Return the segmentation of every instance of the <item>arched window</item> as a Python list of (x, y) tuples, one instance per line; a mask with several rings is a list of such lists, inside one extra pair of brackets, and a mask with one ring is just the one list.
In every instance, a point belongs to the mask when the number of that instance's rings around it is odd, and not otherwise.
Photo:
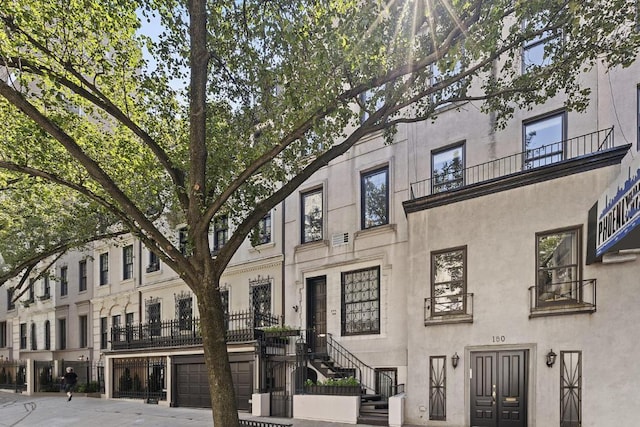
[(36, 325), (37, 324), (33, 323), (31, 325), (31, 350), (37, 350), (37, 342), (36, 329)]

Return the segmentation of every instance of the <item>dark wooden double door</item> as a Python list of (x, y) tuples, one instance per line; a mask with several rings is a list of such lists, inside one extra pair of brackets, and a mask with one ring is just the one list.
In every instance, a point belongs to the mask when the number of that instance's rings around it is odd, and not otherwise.
[(516, 350), (514, 351), (471, 352), (471, 377), (470, 381), (471, 427), (527, 427), (527, 366), (528, 350)]

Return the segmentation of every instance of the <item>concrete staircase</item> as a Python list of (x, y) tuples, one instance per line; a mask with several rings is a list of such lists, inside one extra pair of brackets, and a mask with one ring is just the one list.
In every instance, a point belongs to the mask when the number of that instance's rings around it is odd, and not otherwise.
[(358, 417), (358, 424), (378, 425), (383, 426), (388, 426), (389, 413), (388, 410), (388, 401), (384, 400), (381, 395), (363, 394), (361, 397), (360, 413)]

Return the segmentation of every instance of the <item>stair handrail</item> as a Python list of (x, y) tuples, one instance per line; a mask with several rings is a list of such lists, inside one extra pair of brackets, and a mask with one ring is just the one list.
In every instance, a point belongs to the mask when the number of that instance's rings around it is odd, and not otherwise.
[[(343, 368), (350, 369), (356, 369), (360, 377), (356, 377), (365, 391), (369, 391), (375, 395), (376, 391), (375, 385), (376, 373), (375, 369), (365, 363), (343, 346), (336, 341), (330, 333), (326, 333), (327, 355)], [(386, 380), (388, 392), (384, 397), (390, 396), (393, 385), (393, 381), (390, 376), (383, 372), (378, 372), (379, 377)], [(342, 358), (353, 366), (344, 366), (337, 357), (338, 354)], [(364, 372), (368, 373), (365, 378)]]

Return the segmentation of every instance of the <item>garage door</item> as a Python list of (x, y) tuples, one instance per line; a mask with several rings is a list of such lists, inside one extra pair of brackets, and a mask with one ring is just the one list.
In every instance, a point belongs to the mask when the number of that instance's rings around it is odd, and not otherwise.
[[(175, 392), (176, 390), (175, 402), (176, 406), (191, 407), (211, 407), (208, 380), (206, 367), (201, 357), (197, 360), (190, 358), (182, 361), (176, 359), (175, 366), (176, 383)], [(253, 361), (231, 361), (230, 364), (236, 397), (236, 403), (239, 410), (249, 411), (251, 408), (249, 401), (253, 390), (252, 377), (253, 379)]]

